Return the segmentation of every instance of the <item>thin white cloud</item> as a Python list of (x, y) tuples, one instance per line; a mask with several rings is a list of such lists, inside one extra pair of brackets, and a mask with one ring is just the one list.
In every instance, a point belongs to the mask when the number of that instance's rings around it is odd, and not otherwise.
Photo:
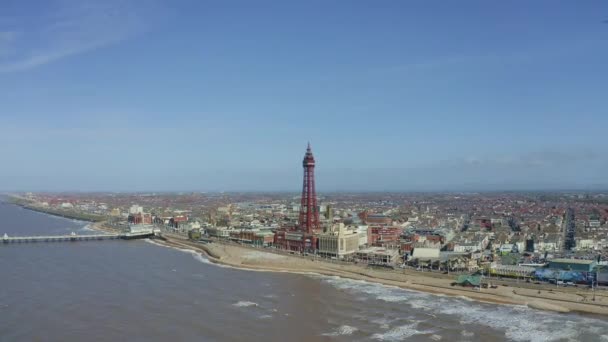
[(604, 38), (588, 37), (577, 37), (577, 39), (562, 40), (546, 43), (540, 43), (534, 47), (530, 47), (513, 50), (493, 51), (487, 51), (482, 53), (448, 54), (441, 56), (430, 56), (426, 59), (406, 61), (400, 64), (375, 68), (373, 70), (377, 72), (397, 74), (418, 71), (429, 71), (463, 67), (464, 66), (473, 66), (477, 68), (482, 65), (487, 65), (498, 66), (502, 65), (526, 63), (536, 61), (541, 61), (558, 56), (569, 56), (579, 54), (597, 49), (605, 45)]
[(430, 71), (438, 69), (458, 67), (464, 65), (472, 65), (506, 63), (522, 63), (532, 60), (536, 55), (522, 51), (513, 53), (491, 53), (476, 55), (453, 55), (431, 58), (420, 61), (415, 61), (387, 67), (377, 68), (382, 72), (399, 73), (415, 71)]
[(496, 167), (560, 167), (560, 165), (571, 163), (578, 163), (582, 164), (600, 161), (608, 161), (608, 159), (602, 157), (595, 149), (587, 147), (569, 147), (561, 150), (549, 148), (542, 150), (517, 154), (502, 155), (498, 154), (481, 157), (473, 156), (449, 162), (454, 165)]
[[(116, 1), (112, 0), (98, 1), (57, 1), (52, 3), (50, 11), (42, 13), (33, 14), (29, 17), (20, 18), (19, 22), (12, 23), (0, 14), (0, 59), (0, 73), (14, 72), (26, 70), (52, 62), (73, 55), (103, 47), (131, 38), (148, 30), (162, 12), (157, 3), (147, 2), (145, 6), (138, 6), (130, 1)], [(2, 26), (3, 22), (9, 23)]]

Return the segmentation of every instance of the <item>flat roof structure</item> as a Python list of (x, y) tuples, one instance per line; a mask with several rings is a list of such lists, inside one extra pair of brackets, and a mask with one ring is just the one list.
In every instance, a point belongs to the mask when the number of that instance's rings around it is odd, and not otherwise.
[(439, 259), (440, 257), (440, 249), (438, 248), (431, 248), (418, 247), (414, 248), (412, 257), (414, 258), (425, 259)]
[(557, 269), (577, 271), (591, 272), (597, 264), (596, 260), (570, 259), (559, 258), (555, 259), (549, 260), (549, 268), (553, 269)]
[(558, 263), (578, 264), (586, 265), (590, 265), (596, 262), (595, 261), (595, 260), (572, 259), (560, 258), (555, 259), (549, 260), (549, 262)]

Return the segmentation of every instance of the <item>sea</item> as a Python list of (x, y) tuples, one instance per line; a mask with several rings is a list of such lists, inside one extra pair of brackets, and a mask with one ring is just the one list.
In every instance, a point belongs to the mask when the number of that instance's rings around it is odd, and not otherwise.
[[(110, 240), (106, 241), (0, 244), (0, 341), (604, 341), (608, 341), (608, 318), (575, 314), (561, 314), (536, 310), (525, 307), (479, 303), (466, 298), (434, 295), (366, 282), (326, 276), (250, 271), (215, 265), (198, 253), (165, 247), (153, 241), (141, 240)], [(0, 235), (77, 234), (93, 233), (89, 223), (52, 216), (20, 208), (0, 199)]]

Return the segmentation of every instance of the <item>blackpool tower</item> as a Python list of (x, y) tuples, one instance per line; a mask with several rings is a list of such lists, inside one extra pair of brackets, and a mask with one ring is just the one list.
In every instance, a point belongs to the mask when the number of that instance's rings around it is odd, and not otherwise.
[(303, 161), (303, 167), (304, 171), (303, 180), (303, 185), (299, 218), (299, 230), (300, 230), (308, 234), (312, 234), (320, 231), (319, 216), (315, 187), (315, 179), (314, 175), (315, 161), (309, 142)]

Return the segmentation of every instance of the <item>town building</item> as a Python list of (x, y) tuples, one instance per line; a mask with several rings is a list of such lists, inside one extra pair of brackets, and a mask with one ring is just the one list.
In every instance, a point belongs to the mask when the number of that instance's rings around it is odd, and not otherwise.
[(142, 206), (136, 205), (132, 205), (129, 210), (129, 214), (136, 214), (143, 213), (144, 211)]
[(597, 262), (594, 260), (569, 259), (553, 259), (549, 261), (549, 268), (554, 269), (574, 271), (589, 272), (593, 271), (593, 269), (597, 266)]
[(210, 226), (206, 228), (206, 234), (212, 237), (223, 238), (229, 238), (231, 229), (227, 227)]
[(141, 212), (134, 214), (130, 214), (127, 219), (129, 223), (134, 224), (152, 224), (153, 222), (152, 215), (149, 213), (146, 213)]
[(375, 226), (370, 226), (368, 230), (368, 245), (373, 246), (393, 246), (397, 247), (399, 244), (400, 238), (403, 231), (401, 227)]
[(493, 263), (490, 267), (489, 272), (491, 275), (511, 277), (529, 277), (533, 275), (536, 269), (536, 268), (528, 266), (508, 265), (502, 265)]
[(274, 233), (270, 231), (257, 228), (251, 229), (233, 229), (230, 233), (230, 239), (236, 241), (251, 244), (258, 246), (268, 246), (273, 244), (274, 240)]
[(293, 251), (301, 252), (310, 251), (314, 251), (317, 247), (317, 236), (305, 233), (293, 228), (281, 228), (275, 232), (274, 237), (273, 243), (278, 248)]
[(359, 236), (359, 247), (366, 246), (368, 245), (368, 228), (370, 228), (366, 225), (357, 225), (357, 226), (356, 230)]
[(374, 246), (364, 249), (360, 250), (355, 253), (355, 259), (361, 262), (372, 264), (390, 265), (399, 262), (399, 255), (397, 250)]
[(330, 231), (318, 235), (318, 254), (341, 258), (354, 253), (359, 249), (359, 235), (356, 230), (348, 230), (346, 226), (342, 222), (331, 226)]
[(431, 248), (417, 247), (413, 249), (413, 253), (412, 256), (413, 258), (429, 260), (438, 260), (440, 257), (440, 249), (438, 248)]
[(367, 224), (372, 225), (387, 226), (392, 224), (392, 219), (389, 217), (385, 215), (381, 214), (371, 214), (366, 211), (365, 211), (358, 216)]

